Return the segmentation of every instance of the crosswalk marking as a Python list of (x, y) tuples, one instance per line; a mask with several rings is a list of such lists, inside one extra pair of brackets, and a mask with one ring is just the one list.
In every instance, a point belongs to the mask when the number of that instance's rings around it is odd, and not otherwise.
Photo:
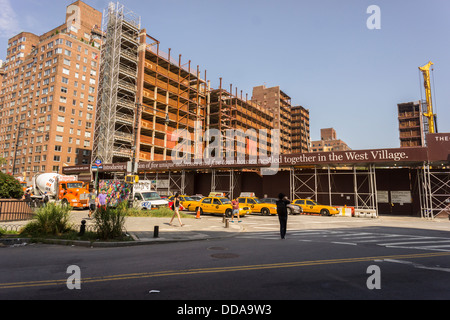
[[(341, 245), (368, 245), (370, 244), (384, 247), (430, 250), (450, 252), (450, 238), (395, 234), (374, 233), (339, 230), (297, 230), (293, 231), (288, 231), (286, 238), (304, 242), (326, 242)], [(279, 231), (254, 232), (244, 233), (237, 237), (243, 239), (252, 239), (271, 240), (280, 239)]]

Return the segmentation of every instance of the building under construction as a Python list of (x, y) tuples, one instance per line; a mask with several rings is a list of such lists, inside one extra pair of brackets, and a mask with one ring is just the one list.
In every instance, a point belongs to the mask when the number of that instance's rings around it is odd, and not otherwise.
[[(185, 194), (223, 192), (232, 198), (243, 192), (253, 192), (258, 196), (274, 197), (281, 191), (292, 198), (311, 198), (323, 204), (349, 206), (378, 213), (401, 213), (433, 218), (446, 210), (450, 192), (448, 164), (449, 134), (428, 134), (426, 146), (401, 149), (357, 150), (307, 153), (309, 138), (309, 111), (303, 108), (291, 106), (291, 98), (278, 87), (268, 88), (264, 86), (255, 87), (250, 100), (235, 88), (224, 89), (220, 80), (219, 88), (213, 89), (197, 67), (192, 67), (190, 61), (181, 61), (181, 55), (161, 51), (159, 41), (142, 29), (139, 17), (119, 4), (110, 4), (103, 16), (102, 36), (103, 40), (99, 98), (93, 159), (101, 159), (105, 165), (99, 171), (101, 179), (123, 179), (126, 174), (137, 173), (142, 180), (150, 180), (161, 195), (169, 195), (178, 192)], [(254, 148), (272, 154), (268, 162), (251, 162), (246, 158), (244, 163), (174, 162), (173, 153), (181, 137), (177, 129), (186, 129), (195, 142), (202, 134), (201, 145), (190, 144), (182, 155), (186, 160), (195, 159), (201, 150), (207, 150), (211, 138), (205, 135), (209, 128), (223, 133), (231, 129), (244, 131), (245, 144), (236, 139), (232, 151), (236, 157), (242, 153), (249, 155)], [(266, 149), (251, 133), (251, 129), (258, 130), (280, 129), (279, 141), (274, 141), (269, 137)], [(90, 165), (63, 168), (64, 174), (77, 174), (90, 180), (92, 172)], [(276, 172), (272, 174), (261, 174), (266, 166), (273, 166)], [(274, 149), (280, 145), (280, 156), (273, 156)], [(227, 141), (221, 140), (219, 146), (227, 147)], [(137, 164), (130, 171), (129, 162)]]
[[(223, 133), (229, 130), (235, 130), (232, 143), (234, 156), (235, 158), (247, 155), (272, 154), (272, 140), (271, 133), (274, 118), (271, 112), (267, 107), (261, 106), (253, 101), (248, 100), (248, 95), (244, 98), (241, 90), (240, 95), (235, 87), (235, 95), (232, 94), (233, 88), (231, 84), (229, 92), (222, 88), (222, 79), (220, 79), (219, 89), (211, 90), (209, 94), (209, 101), (206, 119), (206, 130), (211, 129), (216, 129)], [(263, 141), (259, 141), (261, 129), (267, 131), (267, 138)], [(226, 141), (224, 140), (220, 143), (226, 147)], [(226, 134), (222, 135), (226, 140)]]
[[(234, 146), (235, 156), (247, 152), (251, 149), (268, 154), (272, 153), (271, 129), (280, 129), (280, 153), (289, 153), (293, 151), (304, 152), (308, 150), (309, 132), (309, 112), (301, 107), (291, 109), (290, 98), (277, 87), (267, 89), (263, 86), (254, 88), (252, 100), (235, 88), (235, 95), (231, 84), (229, 92), (222, 87), (222, 78), (218, 89), (211, 89), (206, 77), (206, 70), (202, 78), (199, 66), (192, 66), (190, 61), (182, 61), (181, 55), (174, 56), (169, 48), (168, 52), (162, 51), (158, 40), (147, 34), (146, 30), (141, 28), (140, 17), (120, 4), (111, 3), (103, 14), (103, 29), (104, 44), (102, 48), (99, 97), (93, 157), (105, 163), (172, 160), (175, 147), (181, 140), (178, 130), (188, 130), (192, 142), (179, 157), (190, 159), (204, 150), (211, 141), (203, 135), (209, 129), (218, 129), (224, 136), (227, 129), (243, 130), (247, 135), (243, 137), (235, 137)], [(263, 129), (268, 131), (267, 143), (260, 143), (249, 128), (258, 131)], [(298, 130), (294, 130), (297, 141), (293, 149), (292, 118), (293, 110), (299, 111), (299, 121), (295, 122)], [(276, 92), (272, 100), (272, 92), (275, 88)], [(201, 144), (193, 143), (200, 139)], [(270, 99), (264, 100), (269, 93)], [(246, 139), (242, 145), (241, 138)]]

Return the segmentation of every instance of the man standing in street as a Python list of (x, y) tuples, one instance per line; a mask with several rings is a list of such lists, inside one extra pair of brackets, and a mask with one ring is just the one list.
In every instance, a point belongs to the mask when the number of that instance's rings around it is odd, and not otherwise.
[(277, 212), (280, 224), (280, 233), (281, 239), (285, 239), (285, 237), (287, 229), (287, 220), (288, 218), (287, 205), (291, 203), (283, 193), (280, 193), (278, 197), (279, 198), (276, 202), (277, 208)]

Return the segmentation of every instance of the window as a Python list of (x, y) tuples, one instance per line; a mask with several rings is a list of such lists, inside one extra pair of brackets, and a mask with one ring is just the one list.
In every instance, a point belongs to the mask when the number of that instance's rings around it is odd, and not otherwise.
[(61, 152), (62, 151), (62, 147), (58, 145), (55, 145), (55, 151), (57, 152)]

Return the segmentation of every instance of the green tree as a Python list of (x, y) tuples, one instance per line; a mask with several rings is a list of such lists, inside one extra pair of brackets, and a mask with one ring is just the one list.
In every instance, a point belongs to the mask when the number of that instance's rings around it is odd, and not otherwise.
[(18, 180), (13, 177), (13, 176), (5, 174), (0, 172), (0, 199), (8, 199), (12, 198), (17, 199), (21, 199), (24, 193), (21, 185)]

